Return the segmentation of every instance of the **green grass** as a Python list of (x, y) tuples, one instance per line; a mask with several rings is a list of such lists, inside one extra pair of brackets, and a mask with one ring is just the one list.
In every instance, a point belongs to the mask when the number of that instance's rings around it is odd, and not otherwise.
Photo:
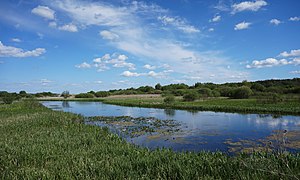
[(122, 98), (118, 99), (112, 98), (106, 98), (102, 100), (105, 103), (126, 106), (153, 107), (156, 108), (165, 108), (182, 109), (189, 110), (212, 111), (230, 112), (249, 113), (266, 113), (283, 114), (300, 115), (300, 101), (293, 101), (274, 103), (261, 103), (254, 99), (231, 99), (221, 98), (201, 100), (192, 102), (185, 102), (178, 98), (177, 99), (174, 104), (168, 105), (163, 103), (163, 98)]
[(221, 153), (213, 153), (207, 152), (193, 153), (189, 152), (183, 153), (176, 153), (168, 149), (151, 151), (147, 149), (137, 147), (126, 142), (117, 136), (110, 133), (107, 129), (83, 124), (83, 117), (69, 113), (53, 111), (39, 105), (33, 102), (20, 102), (10, 105), (0, 105), (0, 179), (113, 179), (295, 179), (300, 178), (300, 154), (264, 154), (242, 155), (231, 157)]

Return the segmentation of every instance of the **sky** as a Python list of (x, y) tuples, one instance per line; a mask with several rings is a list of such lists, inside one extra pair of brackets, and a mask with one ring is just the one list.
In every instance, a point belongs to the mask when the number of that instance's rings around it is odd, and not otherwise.
[(60, 93), (65, 90), (74, 93), (136, 87), (147, 85), (153, 86), (158, 83), (164, 85), (173, 83), (184, 83), (192, 85), (197, 82), (211, 82), (216, 83), (263, 80), (268, 79), (300, 78), (300, 1), (296, 0), (200, 0), (155, 0), (141, 1), (119, 0), (11, 0), (0, 0), (0, 91), (18, 92), (22, 90), (32, 93), (46, 91)]

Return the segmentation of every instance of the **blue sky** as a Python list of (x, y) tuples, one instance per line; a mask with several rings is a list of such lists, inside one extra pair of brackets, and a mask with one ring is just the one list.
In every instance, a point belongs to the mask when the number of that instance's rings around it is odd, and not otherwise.
[(24, 0), (1, 0), (0, 8), (0, 90), (15, 91), (25, 90), (31, 92), (51, 91), (59, 93), (66, 89), (73, 93), (135, 87), (146, 85), (184, 83), (191, 85), (197, 82), (212, 82), (216, 83), (259, 80), (275, 78), (289, 78), (300, 77), (300, 1), (294, 0), (251, 0), (247, 1), (235, 0), (165, 0), (143, 1), (115, 0), (92, 1), (86, 0), (55, 0), (51, 1), (37, 0), (28, 1)]

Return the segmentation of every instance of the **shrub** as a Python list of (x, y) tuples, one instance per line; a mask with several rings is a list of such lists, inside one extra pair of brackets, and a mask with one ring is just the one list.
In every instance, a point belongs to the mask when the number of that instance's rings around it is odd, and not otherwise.
[(202, 97), (209, 97), (213, 96), (212, 91), (211, 89), (207, 88), (200, 88), (199, 87), (198, 92), (201, 96)]
[(183, 100), (186, 101), (195, 101), (198, 97), (197, 93), (195, 92), (189, 91), (191, 92), (187, 92), (183, 97)]
[(15, 96), (13, 94), (7, 93), (6, 95), (2, 97), (2, 101), (6, 104), (12, 104), (15, 99)]
[(250, 95), (254, 94), (253, 93), (252, 91), (249, 87), (245, 86), (241, 86), (243, 87), (240, 87), (234, 90), (234, 92), (232, 98), (239, 99), (246, 99), (250, 97)]
[(82, 93), (75, 95), (75, 98), (94, 98), (94, 95), (90, 93)]
[(175, 97), (173, 95), (169, 95), (164, 98), (164, 103), (167, 104), (173, 104), (175, 101)]
[(63, 91), (61, 95), (61, 97), (64, 97), (65, 99), (69, 97), (70, 95), (69, 91)]
[(106, 97), (110, 95), (110, 93), (106, 91), (99, 91), (94, 94), (96, 97)]

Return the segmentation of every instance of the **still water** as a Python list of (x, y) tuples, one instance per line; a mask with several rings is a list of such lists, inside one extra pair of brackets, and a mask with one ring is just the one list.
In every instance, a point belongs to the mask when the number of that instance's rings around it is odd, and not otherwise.
[[(117, 133), (129, 142), (134, 144), (152, 149), (165, 147), (170, 148), (176, 151), (199, 151), (203, 150), (210, 151), (219, 151), (233, 153), (242, 151), (246, 152), (271, 148), (276, 149), (282, 149), (294, 152), (300, 152), (300, 116), (279, 116), (251, 114), (227, 113), (222, 112), (200, 111), (193, 112), (182, 110), (161, 109), (149, 108), (127, 107), (106, 104), (99, 102), (82, 102), (52, 101), (44, 101), (43, 105), (54, 110), (58, 110), (80, 114), (86, 117), (99, 116), (129, 116), (133, 118), (124, 120), (120, 123), (97, 121), (87, 121), (86, 124), (103, 126), (107, 126), (113, 132)], [(163, 128), (150, 132), (134, 133), (134, 135), (126, 133), (130, 128), (139, 126), (134, 122), (137, 122), (139, 117), (143, 117), (143, 125), (148, 122), (161, 120), (163, 121), (172, 120), (171, 122), (177, 125), (171, 128), (167, 125), (159, 126)], [(152, 117), (156, 120), (151, 119)]]

